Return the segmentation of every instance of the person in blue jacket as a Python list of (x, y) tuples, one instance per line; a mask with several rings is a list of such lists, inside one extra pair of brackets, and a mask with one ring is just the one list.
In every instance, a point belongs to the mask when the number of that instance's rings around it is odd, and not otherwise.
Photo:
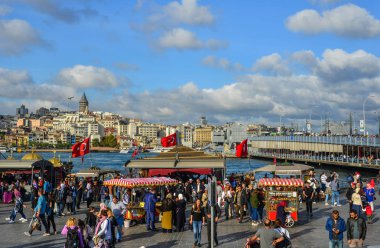
[(346, 230), (346, 224), (344, 220), (339, 215), (339, 211), (333, 209), (332, 216), (328, 218), (326, 224), (325, 228), (329, 233), (329, 248), (343, 248), (343, 234)]
[[(38, 192), (38, 200), (37, 205), (34, 210), (35, 212), (34, 217), (40, 219), (44, 227), (45, 231), (46, 232), (42, 235), (45, 236), (49, 236), (50, 234), (47, 227), (47, 223), (46, 221), (45, 214), (47, 206), (47, 202), (45, 196), (43, 195), (44, 193), (43, 189), (40, 189)], [(28, 232), (24, 232), (25, 235), (30, 236), (33, 234), (31, 233), (35, 230), (32, 227), (32, 225), (29, 226), (29, 230)]]
[(146, 193), (143, 200), (144, 202), (144, 208), (146, 212), (146, 226), (147, 230), (156, 230), (155, 225), (155, 209), (157, 200), (156, 193), (155, 189), (151, 189), (150, 191)]

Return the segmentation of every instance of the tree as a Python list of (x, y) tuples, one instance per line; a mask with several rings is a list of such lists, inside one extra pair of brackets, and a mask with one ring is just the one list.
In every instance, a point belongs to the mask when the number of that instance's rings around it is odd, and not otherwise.
[(92, 146), (97, 147), (101, 146), (100, 142), (98, 138), (96, 138), (92, 140)]
[(110, 147), (116, 147), (117, 145), (117, 141), (115, 137), (111, 134), (111, 135), (103, 137), (101, 142), (100, 144), (101, 146)]

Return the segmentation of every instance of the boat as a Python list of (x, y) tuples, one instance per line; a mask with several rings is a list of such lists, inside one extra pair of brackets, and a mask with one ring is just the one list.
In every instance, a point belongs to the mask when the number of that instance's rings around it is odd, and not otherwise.
[(132, 148), (122, 148), (120, 151), (120, 153), (125, 153), (125, 154), (129, 153), (133, 153), (134, 149)]
[(170, 147), (172, 148), (168, 147), (170, 148), (162, 147), (156, 147), (153, 149), (149, 149), (149, 152), (153, 153), (157, 153), (168, 152), (174, 148)]

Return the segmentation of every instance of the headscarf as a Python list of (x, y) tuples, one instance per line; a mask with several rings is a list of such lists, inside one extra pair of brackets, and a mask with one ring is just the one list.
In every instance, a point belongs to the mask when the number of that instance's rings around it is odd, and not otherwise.
[(179, 200), (183, 200), (183, 194), (179, 194), (178, 197)]

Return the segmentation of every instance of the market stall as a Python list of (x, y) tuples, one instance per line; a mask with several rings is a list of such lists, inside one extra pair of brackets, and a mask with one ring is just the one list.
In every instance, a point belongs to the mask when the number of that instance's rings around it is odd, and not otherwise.
[(281, 202), (286, 202), (285, 212), (289, 213), (285, 222), (285, 226), (292, 227), (298, 220), (299, 196), (299, 189), (303, 187), (303, 180), (299, 179), (271, 178), (264, 178), (259, 180), (259, 186), (263, 187), (265, 192), (265, 205), (268, 218), (273, 221), (276, 220), (277, 210), (278, 207)]
[[(116, 187), (128, 188), (134, 190), (130, 204), (127, 205), (127, 211), (125, 217), (126, 220), (131, 222), (131, 226), (137, 223), (145, 220), (145, 216), (144, 203), (141, 198), (136, 200), (136, 191), (140, 190), (142, 191), (147, 188), (158, 188), (158, 192), (160, 189), (160, 187), (167, 186), (175, 186), (178, 182), (177, 180), (165, 177), (154, 177), (152, 178), (139, 178), (117, 179), (113, 179), (102, 182), (104, 183), (102, 184), (109, 187), (109, 192), (113, 192), (113, 187), (118, 186)], [(156, 202), (156, 216), (158, 216), (161, 211), (161, 202)]]

